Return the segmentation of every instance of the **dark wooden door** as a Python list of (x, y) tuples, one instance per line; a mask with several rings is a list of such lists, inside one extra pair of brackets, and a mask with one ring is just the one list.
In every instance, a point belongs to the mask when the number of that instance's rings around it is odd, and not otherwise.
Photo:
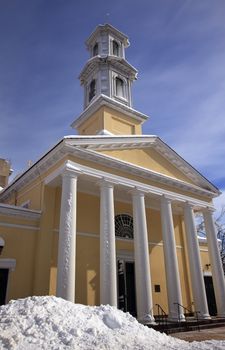
[(4, 305), (5, 303), (7, 287), (8, 279), (8, 274), (9, 270), (7, 269), (0, 269), (0, 305)]
[(135, 279), (134, 262), (126, 262), (126, 285), (127, 303), (127, 311), (132, 315), (136, 317), (137, 313), (136, 308), (136, 296), (135, 283)]
[(206, 291), (207, 301), (209, 310), (209, 314), (212, 316), (214, 316), (217, 314), (217, 310), (215, 297), (213, 284), (212, 277), (213, 276), (204, 276), (205, 287)]
[(128, 312), (134, 316), (136, 317), (137, 313), (136, 308), (136, 300), (135, 281), (135, 277), (134, 262), (129, 262), (122, 260), (118, 260), (118, 265), (117, 263), (118, 271), (118, 308), (124, 311), (124, 312)]

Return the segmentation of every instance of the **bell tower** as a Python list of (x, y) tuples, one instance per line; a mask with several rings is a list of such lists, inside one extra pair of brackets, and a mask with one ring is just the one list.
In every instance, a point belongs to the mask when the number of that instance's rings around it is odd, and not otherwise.
[(142, 130), (140, 126), (147, 117), (139, 112), (135, 111), (132, 107), (132, 102), (131, 87), (134, 80), (137, 79), (137, 70), (131, 65), (127, 61), (125, 57), (125, 50), (129, 45), (129, 41), (127, 36), (109, 24), (98, 26), (86, 41), (86, 46), (89, 53), (90, 57), (81, 72), (79, 78), (84, 90), (84, 111), (81, 115), (71, 126), (78, 129), (79, 134), (140, 134)]

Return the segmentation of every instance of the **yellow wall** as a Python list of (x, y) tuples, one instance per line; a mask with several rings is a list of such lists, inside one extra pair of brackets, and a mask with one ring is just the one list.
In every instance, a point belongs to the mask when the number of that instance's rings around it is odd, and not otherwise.
[[(18, 262), (15, 272), (11, 274), (10, 279), (9, 298), (15, 298), (30, 295), (55, 294), (56, 288), (58, 238), (61, 192), (61, 187), (51, 187), (43, 185), (44, 178), (65, 162), (66, 156), (43, 175), (22, 189), (16, 195), (18, 205), (30, 199), (31, 209), (42, 209), (42, 215), (39, 225), (40, 231), (32, 231), (15, 228), (8, 228), (0, 235), (6, 240), (8, 248), (4, 250), (5, 258), (15, 258)], [(78, 205), (77, 220), (77, 232), (76, 293), (76, 302), (93, 305), (99, 303), (99, 238), (94, 235), (99, 235), (99, 197), (88, 194), (78, 192), (77, 201)], [(167, 299), (163, 249), (160, 212), (152, 209), (146, 208), (147, 220), (152, 280), (153, 302), (158, 303), (167, 311)], [(185, 248), (184, 229), (180, 215), (173, 215), (179, 268), (181, 279), (182, 296), (184, 306), (190, 307), (192, 302), (190, 283), (190, 275)], [(97, 165), (96, 163), (70, 156), (70, 160), (95, 168), (149, 184), (178, 192), (182, 194), (188, 194), (187, 192), (175, 190), (169, 186), (157, 184), (151, 181), (120, 171)], [(126, 213), (132, 215), (132, 204), (115, 201), (115, 214)], [(147, 158), (152, 165), (157, 164), (152, 156), (147, 151), (135, 150), (134, 154), (140, 162), (147, 162)], [(134, 251), (133, 242), (122, 240), (116, 240), (117, 251)], [(171, 176), (182, 177), (177, 170), (170, 167), (162, 158), (158, 166), (164, 168)], [(22, 224), (27, 224), (25, 219), (11, 218), (7, 221)], [(208, 262), (208, 252), (201, 252), (203, 266)], [(154, 291), (154, 284), (159, 284), (161, 288), (160, 294)], [(130, 157), (131, 153), (127, 152), (123, 154)], [(196, 199), (206, 199), (195, 195)], [(37, 223), (28, 223), (36, 227)], [(11, 201), (15, 199), (13, 193)], [(79, 233), (86, 233), (85, 237)], [(93, 237), (87, 236), (93, 234)]]
[(5, 243), (0, 259), (16, 259), (16, 266), (15, 270), (10, 272), (9, 277), (9, 286), (7, 295), (7, 299), (9, 300), (33, 295), (33, 287), (34, 279), (33, 281), (35, 258), (35, 246), (38, 233), (38, 224), (36, 221), (1, 215), (0, 218), (0, 236), (4, 239)]
[[(11, 273), (9, 287), (9, 299), (31, 295), (56, 294), (56, 287), (59, 219), (61, 191), (60, 187), (55, 188), (46, 186), (43, 192), (43, 211), (40, 223), (24, 219), (4, 217), (0, 219), (19, 225), (35, 226), (33, 230), (14, 227), (6, 227), (0, 231), (0, 235), (5, 239), (6, 245), (1, 258), (14, 258), (17, 262), (15, 271)], [(99, 220), (99, 197), (79, 192), (77, 197), (78, 205), (77, 239), (76, 256), (76, 302), (93, 305), (99, 305), (99, 231), (100, 227)], [(167, 301), (166, 280), (160, 215), (160, 211), (147, 208), (146, 212), (148, 232), (152, 285), (153, 303), (159, 303), (167, 313)], [(193, 300), (191, 291), (190, 274), (187, 258), (185, 236), (182, 218), (178, 215), (173, 215), (174, 226), (183, 302), (184, 306), (191, 307)], [(134, 252), (133, 241), (117, 239), (116, 244), (117, 253), (124, 252)], [(115, 201), (115, 215), (126, 213), (132, 215), (132, 204)], [(201, 255), (203, 267), (209, 262), (208, 253), (205, 245), (201, 246)], [(155, 292), (154, 285), (160, 285), (160, 293)], [(35, 230), (38, 226), (41, 230)]]
[(180, 171), (161, 155), (153, 149), (134, 149), (112, 150), (104, 150), (99, 152), (110, 156), (145, 168), (180, 180), (193, 184), (193, 182)]
[(133, 118), (110, 107), (102, 106), (77, 128), (79, 134), (84, 135), (95, 135), (99, 133), (103, 129), (105, 129), (113, 134), (118, 135), (132, 135), (136, 134), (138, 135), (142, 134), (141, 122)]

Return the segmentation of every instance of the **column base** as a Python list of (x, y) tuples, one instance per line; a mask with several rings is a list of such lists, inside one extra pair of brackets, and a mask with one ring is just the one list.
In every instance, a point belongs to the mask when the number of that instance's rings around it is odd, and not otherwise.
[(142, 317), (138, 318), (138, 321), (143, 324), (147, 324), (156, 325), (157, 323), (155, 321), (154, 317), (152, 315), (148, 314), (146, 315), (145, 315)]
[(171, 322), (185, 322), (186, 320), (184, 314), (180, 314), (179, 317), (176, 315), (168, 315), (168, 321)]
[(212, 317), (208, 314), (199, 314), (198, 317), (199, 320), (210, 320), (211, 318)]
[(221, 314), (217, 314), (216, 317), (221, 318), (225, 318), (225, 313), (219, 313)]

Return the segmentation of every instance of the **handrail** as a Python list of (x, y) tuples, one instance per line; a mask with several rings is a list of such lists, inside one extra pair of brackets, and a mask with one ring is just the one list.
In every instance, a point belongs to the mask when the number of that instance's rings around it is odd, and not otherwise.
[[(173, 304), (178, 306), (178, 319), (179, 323), (181, 322), (180, 317), (180, 312), (179, 308), (182, 307), (184, 310), (185, 312), (185, 310), (193, 314), (197, 316), (195, 316), (198, 328), (199, 332), (200, 331), (198, 314), (201, 312), (197, 311), (194, 311), (194, 312), (186, 307), (185, 307), (179, 303), (178, 304), (177, 302)], [(186, 322), (186, 326), (187, 324), (187, 320), (185, 320)]]
[(158, 307), (157, 308), (159, 319), (159, 324), (165, 323), (167, 326), (167, 314), (163, 309), (160, 304), (154, 304)]

